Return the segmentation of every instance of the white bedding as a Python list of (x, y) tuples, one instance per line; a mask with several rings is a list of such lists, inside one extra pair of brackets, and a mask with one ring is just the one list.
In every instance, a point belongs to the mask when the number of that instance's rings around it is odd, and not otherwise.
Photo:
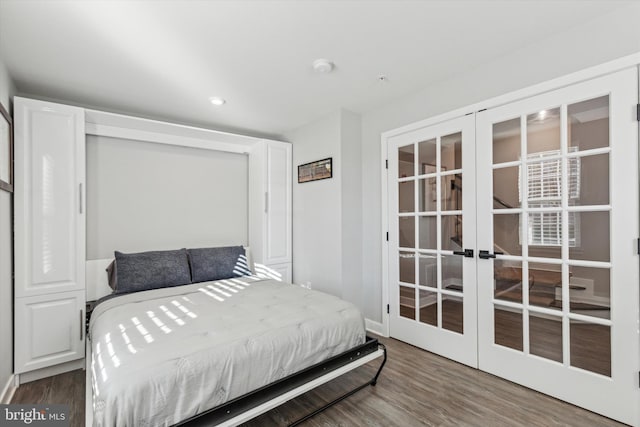
[(92, 342), (92, 382), (94, 394), (94, 426), (166, 426), (187, 418), (364, 343), (365, 337), (364, 321), (358, 309), (351, 304), (333, 296), (277, 281), (252, 278), (238, 278), (135, 293), (107, 300), (96, 307), (91, 318), (90, 331)]

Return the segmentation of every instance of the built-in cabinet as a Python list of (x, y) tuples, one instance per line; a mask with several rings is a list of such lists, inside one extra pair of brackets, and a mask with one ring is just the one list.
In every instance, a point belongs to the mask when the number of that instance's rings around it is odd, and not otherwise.
[(84, 208), (85, 152), (84, 109), (22, 98), (15, 98), (14, 106), (15, 140), (15, 185), (14, 202), (15, 230), (15, 373), (22, 373), (85, 357), (82, 329), (85, 300), (85, 215)]
[(86, 260), (86, 211), (85, 154), (86, 134), (247, 154), (249, 158), (248, 204), (249, 208), (249, 243), (256, 273), (290, 283), (292, 257), (291, 230), (292, 226), (291, 211), (292, 157), (291, 144), (275, 141), (229, 134), (118, 115), (64, 105), (16, 97), (14, 101), (15, 149), (15, 338), (14, 354), (16, 375), (28, 373), (28, 380), (75, 368), (68, 363), (83, 358), (85, 351), (84, 337), (85, 309), (88, 294), (93, 300), (111, 290), (99, 284), (107, 281), (104, 267), (110, 260)]
[(291, 144), (282, 142), (264, 140), (253, 146), (250, 153), (249, 178), (250, 195), (249, 204), (249, 240), (256, 272), (280, 280), (291, 282), (292, 268), (292, 217), (291, 212), (292, 200), (291, 196), (292, 182), (292, 157)]

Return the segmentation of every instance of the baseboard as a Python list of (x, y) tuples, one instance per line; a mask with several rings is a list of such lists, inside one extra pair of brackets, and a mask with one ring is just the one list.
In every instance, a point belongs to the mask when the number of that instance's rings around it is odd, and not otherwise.
[(377, 335), (386, 336), (386, 334), (384, 330), (384, 326), (382, 323), (373, 321), (369, 319), (365, 319), (365, 327), (367, 331), (377, 334)]
[(11, 374), (2, 390), (2, 392), (0, 395), (0, 404), (8, 404), (10, 403), (17, 388), (14, 374)]
[(78, 369), (84, 369), (85, 363), (84, 358), (63, 363), (49, 367), (23, 373), (19, 374), (19, 382), (22, 384), (44, 378), (64, 373)]

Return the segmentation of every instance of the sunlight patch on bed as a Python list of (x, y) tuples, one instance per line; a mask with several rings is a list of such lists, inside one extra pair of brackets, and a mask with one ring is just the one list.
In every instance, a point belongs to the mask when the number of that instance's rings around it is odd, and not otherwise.
[(160, 308), (164, 313), (166, 315), (176, 323), (180, 326), (186, 325), (185, 324), (185, 322), (168, 309), (166, 306), (162, 305), (161, 304)]
[[(96, 397), (99, 397), (100, 393), (99, 388), (97, 382), (97, 375), (95, 369), (96, 357), (92, 358), (91, 364), (92, 378), (91, 376), (93, 391), (94, 389)], [(95, 402), (94, 400), (94, 404), (95, 406)]]
[(101, 353), (100, 342), (98, 342), (96, 346), (96, 350), (98, 363), (101, 373), (101, 375), (103, 382), (106, 382), (108, 378), (105, 368)]
[(238, 290), (242, 290), (245, 289), (245, 286), (242, 286), (236, 283), (234, 283), (233, 279), (229, 280), (225, 280), (221, 281), (223, 282), (234, 288)]
[(180, 310), (188, 316), (192, 318), (197, 318), (198, 316), (194, 313), (189, 310), (177, 301), (176, 300), (172, 300), (172, 304), (174, 305)]
[(120, 366), (120, 361), (118, 357), (115, 354), (111, 340), (111, 334), (110, 332), (105, 335), (105, 341), (107, 345), (107, 349), (110, 357), (114, 366), (116, 368)]
[(219, 286), (229, 291), (234, 293), (238, 293), (238, 290), (231, 287), (227, 285), (224, 284), (228, 282), (225, 280), (221, 280), (220, 282), (216, 283), (216, 286)]
[(168, 333), (172, 332), (172, 329), (171, 329), (164, 324), (161, 320), (156, 317), (153, 311), (147, 311), (147, 314), (151, 320), (155, 323), (157, 327), (161, 329), (164, 333), (168, 334)]
[(221, 302), (224, 302), (224, 299), (214, 294), (203, 288), (201, 288), (197, 289), (201, 292), (202, 292), (208, 296), (217, 300)]
[(139, 333), (141, 334), (147, 343), (150, 343), (154, 341), (153, 337), (148, 331), (141, 323), (137, 317), (132, 317), (132, 319), (131, 319)]
[(121, 335), (129, 351), (133, 354), (138, 353), (132, 345), (128, 336), (126, 332), (125, 333), (126, 329), (122, 324), (119, 324), (120, 332), (121, 330)]
[(255, 264), (256, 268), (256, 275), (262, 278), (272, 279), (278, 281), (282, 281), (282, 274), (262, 264)]
[(223, 295), (228, 298), (231, 297), (232, 297), (232, 295), (218, 288), (211, 284), (210, 284), (206, 286), (208, 288)]

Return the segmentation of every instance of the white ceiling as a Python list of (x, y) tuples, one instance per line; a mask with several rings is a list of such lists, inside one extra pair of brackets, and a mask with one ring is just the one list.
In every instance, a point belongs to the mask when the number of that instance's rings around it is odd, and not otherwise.
[[(260, 135), (279, 135), (341, 107), (363, 113), (401, 96), (473, 68), (632, 2), (628, 1), (363, 1), (34, 1), (0, 0), (0, 55), (20, 93), (61, 100), (105, 110)], [(325, 75), (314, 74), (310, 63), (316, 58), (328, 58), (336, 63), (335, 72)], [(209, 102), (209, 96), (219, 96), (228, 100), (226, 106), (215, 108)], [(378, 83), (378, 75), (387, 75), (388, 83)]]

